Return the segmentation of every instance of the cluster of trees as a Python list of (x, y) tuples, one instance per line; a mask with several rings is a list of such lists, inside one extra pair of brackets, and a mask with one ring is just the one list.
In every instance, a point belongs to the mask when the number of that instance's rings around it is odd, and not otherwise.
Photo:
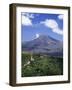
[(47, 55), (46, 55), (32, 54), (32, 56), (34, 59), (34, 61), (31, 61), (31, 54), (27, 53), (22, 53), (22, 70), (21, 68), (22, 72), (22, 75), (20, 76), (25, 77), (38, 76), (45, 76), (58, 75), (62, 75), (63, 73), (63, 58), (55, 57), (51, 57)]

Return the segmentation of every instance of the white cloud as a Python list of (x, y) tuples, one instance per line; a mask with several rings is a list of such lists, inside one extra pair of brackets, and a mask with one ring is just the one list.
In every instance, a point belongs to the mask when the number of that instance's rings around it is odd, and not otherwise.
[(52, 31), (58, 34), (62, 35), (63, 33), (62, 29), (61, 31), (59, 27), (58, 28), (58, 23), (53, 19), (47, 19), (44, 21), (40, 22), (40, 24), (44, 24), (46, 27), (51, 28)]
[(40, 36), (37, 32), (36, 34), (36, 38), (38, 38)]
[(53, 31), (54, 32), (58, 34), (63, 35), (63, 31), (58, 28), (54, 28)]
[(34, 14), (28, 13), (23, 13), (21, 14), (29, 18), (33, 19), (34, 18)]
[(26, 16), (22, 15), (22, 24), (27, 26), (32, 25), (32, 22), (30, 18)]
[(40, 23), (42, 23), (46, 26), (53, 29), (54, 28), (58, 27), (58, 25), (56, 21), (52, 19), (47, 19), (44, 21)]
[(63, 19), (63, 15), (59, 15), (58, 17), (61, 21)]
[(34, 14), (27, 14), (28, 17), (33, 19), (34, 18)]

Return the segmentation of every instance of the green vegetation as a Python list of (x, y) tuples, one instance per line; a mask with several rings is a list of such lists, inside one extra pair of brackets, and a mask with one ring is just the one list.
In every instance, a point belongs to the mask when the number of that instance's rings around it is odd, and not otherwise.
[[(25, 77), (38, 76), (45, 76), (58, 75), (62, 75), (63, 73), (63, 58), (55, 57), (51, 57), (47, 55), (42, 54), (44, 55), (38, 54), (32, 54), (32, 55), (28, 53), (24, 53), (23, 51), (22, 56), (22, 70), (21, 68), (22, 72), (21, 71), (22, 75), (20, 76)], [(31, 60), (31, 55), (32, 57), (34, 60)]]

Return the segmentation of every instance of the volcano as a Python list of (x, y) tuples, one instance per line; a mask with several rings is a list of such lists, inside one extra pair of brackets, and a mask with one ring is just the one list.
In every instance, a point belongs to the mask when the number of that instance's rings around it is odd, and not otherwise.
[(37, 38), (30, 41), (24, 42), (22, 42), (22, 51), (26, 52), (24, 51), (29, 52), (35, 53), (46, 54), (52, 56), (61, 56), (62, 58), (63, 54), (63, 42), (55, 39), (49, 36), (43, 35), (42, 35)]

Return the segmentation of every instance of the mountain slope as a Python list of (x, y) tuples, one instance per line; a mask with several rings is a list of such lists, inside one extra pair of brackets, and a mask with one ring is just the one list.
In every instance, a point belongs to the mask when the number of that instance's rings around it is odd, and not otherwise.
[(53, 38), (49, 36), (42, 35), (37, 38), (31, 41), (26, 42), (22, 43), (22, 51), (26, 51), (36, 53), (41, 53), (50, 55), (55, 56), (62, 56), (63, 54), (63, 43), (61, 41), (53, 39)]

